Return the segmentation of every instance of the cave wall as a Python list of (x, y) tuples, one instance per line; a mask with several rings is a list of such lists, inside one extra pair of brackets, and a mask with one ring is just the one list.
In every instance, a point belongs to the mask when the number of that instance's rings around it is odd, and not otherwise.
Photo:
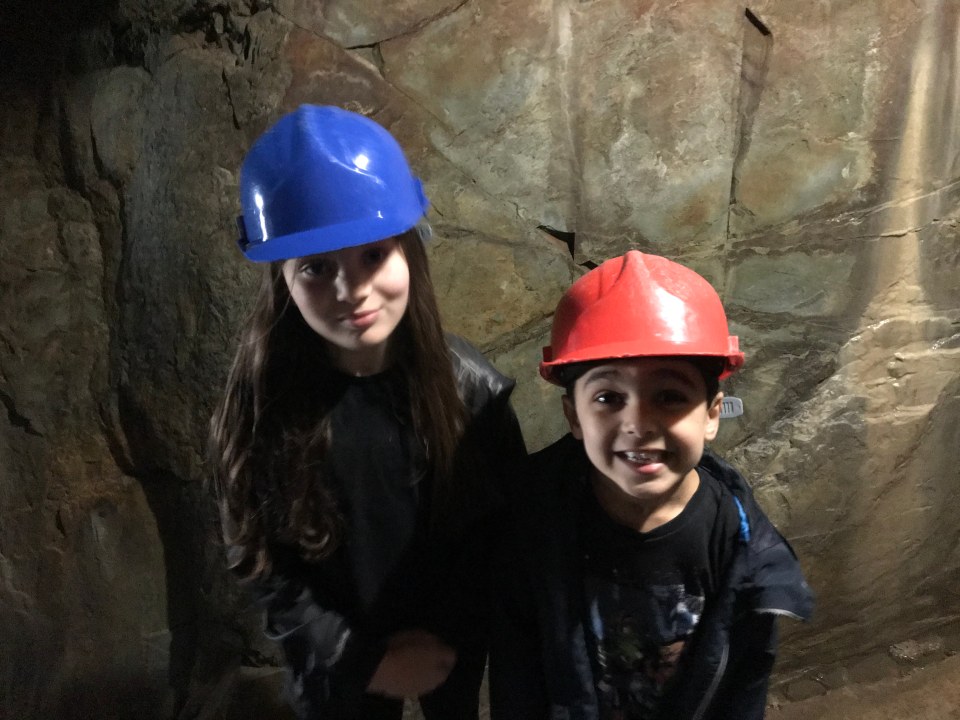
[(428, 248), (445, 321), (518, 379), (515, 404), (531, 449), (546, 445), (563, 431), (557, 392), (535, 376), (555, 301), (582, 269), (633, 247), (689, 263), (717, 286), (747, 356), (747, 366), (726, 388), (745, 400), (746, 416), (725, 422), (716, 445), (748, 474), (762, 502), (797, 550), (819, 598), (814, 622), (785, 628), (778, 678), (784, 695), (819, 692), (826, 676), (845, 681), (869, 657), (910, 642), (932, 654), (952, 649), (960, 613), (960, 528), (950, 509), (960, 498), (955, 450), (960, 444), (960, 140), (960, 5), (952, 0), (854, 2), (591, 0), (409, 0), (393, 3), (294, 0), (207, 2), (84, 1), (71, 5), (12, 3), (0, 10), (4, 48), (0, 63), (0, 294), (0, 519), (0, 717), (119, 718), (245, 716), (244, 681), (260, 682), (277, 660), (223, 569), (203, 480), (205, 431), (256, 279), (234, 246), (238, 167), (246, 148), (271, 121), (303, 102), (337, 104), (370, 115), (394, 131), (426, 185), (436, 237)]

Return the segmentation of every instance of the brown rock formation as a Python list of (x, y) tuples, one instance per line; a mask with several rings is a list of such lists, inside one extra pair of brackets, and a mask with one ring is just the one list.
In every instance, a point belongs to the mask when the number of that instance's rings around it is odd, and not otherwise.
[(396, 133), (426, 183), (437, 237), (430, 249), (445, 319), (519, 379), (515, 402), (532, 448), (544, 445), (563, 432), (555, 390), (538, 381), (535, 369), (553, 305), (580, 268), (635, 246), (690, 263), (718, 285), (748, 356), (747, 368), (726, 388), (744, 399), (748, 415), (725, 425), (718, 445), (751, 476), (760, 498), (798, 550), (820, 599), (816, 620), (785, 635), (780, 673), (785, 695), (867, 665), (861, 657), (957, 634), (960, 528), (951, 511), (960, 495), (955, 449), (960, 443), (960, 139), (960, 8), (944, 0), (794, 3), (783, 0), (595, 1), (413, 0), (398, 3), (277, 1), (20, 3), (0, 9), (0, 296), (0, 399), (6, 412), (0, 438), (0, 718), (253, 717), (275, 688), (274, 658), (222, 566), (203, 480), (206, 419), (219, 391), (255, 275), (232, 246), (239, 163), (247, 146), (273, 119), (302, 102), (334, 103), (369, 114)]

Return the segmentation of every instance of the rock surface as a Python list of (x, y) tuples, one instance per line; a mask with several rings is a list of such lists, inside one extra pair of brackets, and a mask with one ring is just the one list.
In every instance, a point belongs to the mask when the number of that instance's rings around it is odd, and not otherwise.
[(863, 660), (896, 647), (897, 662), (925, 656), (934, 637), (953, 637), (959, 617), (960, 528), (951, 511), (960, 499), (955, 449), (960, 443), (960, 121), (960, 6), (939, 0), (799, 3), (763, 0), (745, 6), (727, 0), (571, 2), (407, 0), (398, 3), (229, 0), (58, 4), (20, 0), (0, 8), (0, 87), (6, 101), (0, 112), (0, 395), (6, 413), (0, 431), (0, 718), (250, 717), (258, 697), (275, 705), (277, 659), (224, 569), (203, 484), (206, 422), (221, 385), (256, 278), (232, 245), (239, 165), (246, 147), (278, 116), (304, 102), (334, 103), (368, 114), (392, 130), (427, 186), (436, 238), (428, 248), (445, 321), (518, 379), (515, 402), (530, 448), (540, 448), (564, 432), (557, 391), (538, 379), (536, 366), (557, 298), (583, 269), (632, 247), (663, 254), (692, 265), (718, 287), (749, 361), (725, 388), (745, 400), (747, 415), (724, 423), (717, 446), (749, 475), (761, 501), (793, 544), (819, 597), (816, 619), (806, 626), (786, 625), (774, 698), (796, 699), (867, 678), (887, 666)]
[(777, 704), (767, 710), (767, 720), (806, 720), (811, 717), (820, 720), (956, 720), (960, 703), (960, 657), (955, 656), (939, 664), (899, 677), (893, 677), (869, 683), (847, 685), (801, 701)]

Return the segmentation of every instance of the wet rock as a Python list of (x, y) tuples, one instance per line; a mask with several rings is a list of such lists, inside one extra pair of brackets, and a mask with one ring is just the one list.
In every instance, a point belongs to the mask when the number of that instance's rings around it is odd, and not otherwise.
[(941, 655), (942, 660), (943, 642), (941, 638), (932, 638), (921, 641), (915, 640), (907, 640), (891, 645), (888, 651), (890, 656), (899, 663), (915, 664), (936, 655)]
[(787, 699), (791, 701), (799, 701), (826, 694), (827, 690), (823, 683), (814, 679), (806, 678), (790, 683), (783, 691)]
[[(334, 103), (370, 115), (394, 132), (426, 186), (437, 236), (429, 248), (445, 323), (482, 347), (504, 372), (519, 379), (513, 400), (531, 450), (565, 433), (558, 391), (536, 374), (553, 307), (566, 285), (588, 266), (632, 247), (668, 254), (697, 268), (719, 288), (748, 363), (723, 389), (744, 399), (748, 413), (723, 425), (716, 446), (747, 474), (760, 501), (796, 548), (819, 601), (810, 625), (784, 624), (779, 667), (794, 699), (900, 670), (888, 647), (909, 667), (955, 650), (960, 533), (952, 510), (960, 500), (954, 450), (960, 443), (960, 324), (956, 94), (958, 9), (948, 3), (755, 3), (749, 16), (735, 2), (405, 2), (389, 4), (329, 2), (122, 2), (109, 9), (87, 3), (68, 12), (41, 4), (0, 31), (23, 30), (11, 42), (16, 60), (0, 71), (5, 106), (0, 115), (0, 363), (0, 515), (0, 635), (15, 648), (16, 665), (0, 662), (0, 684), (16, 689), (0, 712), (25, 719), (134, 702), (140, 718), (224, 712), (242, 686), (271, 689), (276, 676), (238, 667), (275, 662), (232, 579), (225, 575), (203, 484), (206, 426), (258, 276), (234, 248), (238, 166), (249, 143), (272, 121), (303, 102)], [(945, 644), (929, 652), (904, 640), (935, 632)]]
[(851, 683), (869, 683), (892, 678), (899, 677), (900, 671), (895, 662), (888, 653), (874, 653), (868, 657), (852, 662), (847, 670), (847, 673)]

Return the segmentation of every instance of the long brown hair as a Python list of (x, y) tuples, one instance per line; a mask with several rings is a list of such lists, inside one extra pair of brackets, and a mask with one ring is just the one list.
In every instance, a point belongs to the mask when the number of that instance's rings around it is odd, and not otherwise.
[[(265, 268), (255, 305), (245, 324), (223, 396), (211, 420), (209, 450), (230, 568), (250, 580), (271, 571), (271, 547), (279, 543), (293, 548), (307, 561), (318, 561), (333, 552), (341, 541), (345, 524), (321, 470), (330, 441), (329, 417), (339, 387), (322, 338), (309, 328), (292, 300), (282, 273), (282, 262), (274, 262)], [(452, 469), (457, 446), (464, 430), (465, 409), (458, 392), (419, 228), (399, 235), (399, 245), (410, 270), (410, 289), (406, 314), (390, 339), (391, 349), (401, 377), (405, 379), (413, 427), (423, 447), (432, 483), (434, 512), (441, 511), (452, 493)]]

